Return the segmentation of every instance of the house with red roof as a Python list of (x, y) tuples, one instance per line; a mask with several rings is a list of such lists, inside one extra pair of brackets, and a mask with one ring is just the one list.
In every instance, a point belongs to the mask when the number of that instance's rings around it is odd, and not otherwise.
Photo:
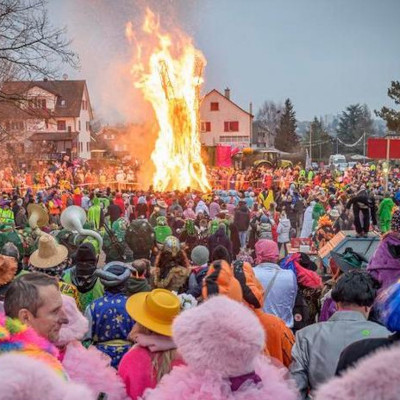
[(201, 144), (205, 146), (212, 146), (221, 145), (230, 146), (233, 148), (240, 148), (249, 147), (251, 142), (253, 117), (251, 110), (247, 111), (232, 101), (230, 95), (230, 89), (226, 88), (224, 95), (215, 89), (206, 94), (202, 100), (200, 107), (200, 136)]
[(0, 88), (0, 126), (3, 143), (7, 141), (7, 149), (19, 155), (30, 154), (37, 159), (50, 159), (65, 155), (72, 157), (79, 157), (86, 160), (91, 158), (91, 123), (93, 119), (93, 114), (88, 89), (85, 80), (49, 80), (45, 79), (41, 81), (14, 81), (4, 82)]

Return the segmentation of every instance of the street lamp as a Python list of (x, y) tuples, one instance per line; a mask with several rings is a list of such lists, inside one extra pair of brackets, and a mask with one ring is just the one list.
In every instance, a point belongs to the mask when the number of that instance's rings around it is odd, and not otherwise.
[(389, 191), (388, 190), (388, 185), (389, 173), (390, 167), (388, 162), (386, 160), (383, 164), (383, 172), (385, 179), (385, 192)]

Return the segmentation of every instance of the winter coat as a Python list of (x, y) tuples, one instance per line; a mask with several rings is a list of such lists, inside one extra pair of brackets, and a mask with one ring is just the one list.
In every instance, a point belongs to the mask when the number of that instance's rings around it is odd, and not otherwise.
[(400, 391), (400, 371), (398, 367), (400, 360), (400, 346), (394, 346), (388, 349), (384, 349), (380, 350), (375, 354), (360, 361), (356, 368), (348, 371), (341, 377), (330, 380), (316, 392), (315, 400), (398, 400)]
[(384, 327), (373, 322), (367, 321), (365, 317), (362, 313), (355, 311), (338, 311), (326, 322), (322, 322), (311, 325), (296, 332), (296, 341), (292, 351), (293, 362), (290, 368), (291, 376), (295, 380), (300, 391), (301, 399), (306, 399), (307, 395), (308, 389), (315, 390), (318, 386), (334, 376), (341, 351), (350, 344), (367, 337), (384, 337), (389, 335), (389, 331)]
[(258, 225), (258, 239), (267, 239), (271, 240), (273, 239), (272, 230), (272, 226), (270, 222), (263, 222)]
[(302, 229), (300, 234), (300, 238), (307, 238), (311, 236), (313, 229), (313, 219), (312, 215), (313, 213), (313, 209), (315, 204), (310, 204), (307, 208), (304, 214), (304, 217)]
[(290, 240), (290, 235), (291, 223), (289, 219), (285, 218), (284, 219), (280, 219), (280, 221), (277, 228), (278, 238), (278, 243), (288, 243)]
[(248, 206), (241, 206), (241, 207), (235, 210), (234, 219), (234, 224), (236, 225), (239, 232), (247, 231), (249, 227), (250, 223), (250, 213), (247, 207)]
[(110, 222), (112, 223), (119, 219), (122, 215), (123, 215), (119, 206), (115, 204), (111, 204), (108, 206), (108, 210), (106, 215), (109, 215), (110, 217)]
[[(120, 363), (118, 369), (119, 374), (126, 385), (126, 389), (128, 394), (131, 399), (135, 400), (142, 395), (146, 389), (156, 387), (157, 383), (156, 377), (157, 371), (155, 371), (152, 363), (151, 352), (147, 348), (137, 345), (125, 354)], [(177, 360), (172, 362), (172, 366), (181, 365), (183, 361)]]
[(208, 248), (211, 256), (215, 248), (219, 245), (221, 245), (225, 247), (228, 251), (231, 256), (232, 254), (232, 244), (225, 232), (225, 228), (224, 227), (220, 227), (215, 234), (211, 235), (208, 240)]
[(284, 270), (274, 263), (265, 262), (255, 266), (254, 271), (256, 277), (260, 282), (265, 290), (266, 290), (276, 275), (273, 285), (269, 290), (269, 293), (265, 295), (263, 307), (263, 311), (274, 315), (282, 319), (288, 327), (293, 327), (293, 309), (298, 289), (296, 275), (290, 270)]
[(361, 211), (359, 210), (369, 210), (373, 225), (377, 225), (376, 214), (376, 210), (375, 199), (366, 191), (364, 190), (359, 192), (356, 196), (349, 200), (346, 205), (346, 209), (353, 207), (353, 214), (355, 215)]
[(373, 277), (379, 281), (381, 285), (381, 290), (389, 286), (400, 278), (400, 258), (394, 257), (392, 253), (396, 254), (396, 248), (400, 248), (400, 236), (397, 234), (389, 232), (380, 242), (368, 264), (367, 270), (371, 275)]
[(214, 219), (220, 212), (220, 206), (217, 202), (213, 202), (209, 205), (210, 219)]
[(375, 352), (379, 349), (385, 347), (389, 347), (399, 345), (400, 341), (400, 332), (396, 332), (396, 333), (388, 337), (369, 339), (361, 340), (350, 345), (343, 350), (340, 356), (336, 371), (336, 376), (342, 375), (348, 368), (352, 367), (361, 359), (366, 357), (371, 354)]

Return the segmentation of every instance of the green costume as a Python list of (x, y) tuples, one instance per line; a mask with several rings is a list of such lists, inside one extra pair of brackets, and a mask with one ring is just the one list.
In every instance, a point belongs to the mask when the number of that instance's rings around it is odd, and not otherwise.
[(6, 209), (0, 208), (0, 225), (13, 226), (14, 224), (14, 214), (12, 210), (10, 209)]
[(392, 216), (392, 210), (394, 206), (395, 208), (395, 204), (392, 199), (393, 198), (387, 197), (389, 198), (384, 198), (381, 202), (379, 206), (378, 214), (379, 218), (381, 232), (384, 233), (388, 232), (390, 229), (391, 222)]
[[(86, 307), (92, 303), (95, 300), (103, 296), (104, 294), (104, 288), (99, 279), (97, 278), (95, 283), (93, 287), (89, 290), (83, 293), (78, 290), (78, 295), (81, 308), (80, 308), (83, 313), (86, 309)], [(65, 283), (73, 284), (71, 274), (71, 268), (65, 272), (62, 278)]]
[(94, 230), (99, 230), (100, 226), (100, 220), (101, 212), (100, 201), (97, 197), (93, 197), (93, 205), (89, 208), (88, 213), (88, 221), (92, 223), (94, 228)]
[(164, 244), (165, 240), (167, 237), (172, 235), (172, 229), (167, 225), (167, 221), (166, 217), (161, 216), (157, 218), (157, 225), (154, 229), (156, 239), (157, 243)]
[(313, 222), (313, 231), (315, 231), (318, 225), (319, 218), (326, 214), (323, 205), (317, 202), (314, 207), (313, 210), (312, 214)]

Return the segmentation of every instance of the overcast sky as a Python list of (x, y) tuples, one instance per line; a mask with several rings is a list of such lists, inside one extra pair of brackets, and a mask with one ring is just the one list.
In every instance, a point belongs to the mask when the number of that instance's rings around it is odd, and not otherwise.
[(142, 20), (144, 6), (149, 5), (160, 14), (167, 28), (177, 24), (194, 38), (197, 46), (207, 57), (204, 92), (215, 88), (221, 91), (228, 85), (231, 90), (231, 98), (245, 109), (251, 101), (255, 112), (264, 100), (284, 101), (288, 96), (292, 99), (299, 120), (311, 119), (315, 115), (336, 114), (352, 103), (365, 103), (372, 109), (380, 108), (383, 104), (392, 105), (386, 94), (391, 80), (400, 80), (400, 0), (150, 0), (50, 0), (50, 16), (55, 24), (67, 25), (74, 48), (80, 53), (82, 64), (81, 71), (67, 71), (71, 79), (87, 79), (94, 109), (106, 120), (136, 120), (136, 99), (129, 94), (132, 88), (115, 68), (129, 61), (129, 48), (124, 37), (124, 24), (130, 20), (137, 24)]

